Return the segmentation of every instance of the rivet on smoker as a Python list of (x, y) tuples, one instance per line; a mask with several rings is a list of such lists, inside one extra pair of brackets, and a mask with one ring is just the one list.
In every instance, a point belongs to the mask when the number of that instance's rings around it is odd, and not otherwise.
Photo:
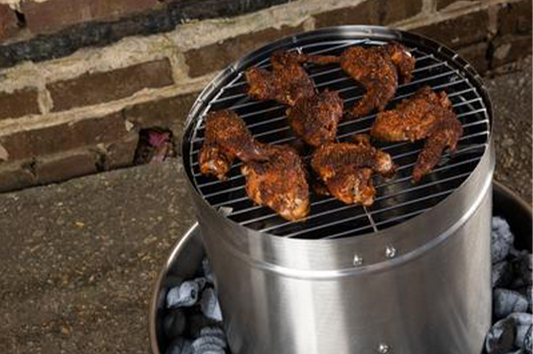
[(391, 246), (387, 246), (385, 252), (386, 257), (390, 259), (395, 257), (396, 255), (396, 250), (395, 248)]
[(379, 353), (385, 354), (390, 353), (392, 353), (391, 348), (391, 347), (386, 344), (382, 343), (380, 343), (378, 349)]
[(355, 266), (359, 266), (363, 265), (364, 261), (362, 257), (356, 254), (355, 253), (353, 260), (354, 267)]

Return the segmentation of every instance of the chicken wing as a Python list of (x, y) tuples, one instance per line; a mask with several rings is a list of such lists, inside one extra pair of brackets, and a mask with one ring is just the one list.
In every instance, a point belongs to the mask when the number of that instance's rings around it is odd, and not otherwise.
[(213, 175), (223, 181), (233, 162), (236, 157), (244, 161), (266, 160), (268, 155), (264, 145), (255, 141), (245, 124), (239, 116), (233, 112), (228, 110), (223, 110), (209, 113), (206, 119), (205, 136), (204, 142), (199, 154), (199, 158), (200, 170), (203, 175)]
[(300, 64), (299, 54), (295, 52), (277, 51), (271, 57), (273, 71), (268, 71), (262, 68), (252, 67), (246, 71), (246, 79), (249, 85), (248, 94), (253, 98), (259, 100), (275, 100), (283, 104), (291, 106), (301, 97), (309, 97), (314, 96), (316, 92), (313, 82), (304, 69)]
[(371, 135), (378, 140), (392, 142), (426, 140), (425, 146), (418, 158), (413, 174), (413, 178), (416, 183), (437, 164), (443, 151), (447, 147), (454, 152), (457, 143), (463, 132), (462, 126), (451, 108), (451, 104), (445, 92), (435, 93), (429, 86), (425, 86), (416, 92), (414, 96), (402, 101), (395, 109), (379, 113), (371, 129)]
[(376, 109), (382, 111), (390, 100), (394, 97), (398, 84), (398, 77), (402, 77), (402, 82), (408, 82), (412, 79), (412, 74), (415, 64), (415, 59), (407, 49), (403, 45), (393, 42), (383, 46), (375, 46), (367, 48), (360, 46), (351, 47), (344, 51), (340, 57), (330, 56), (323, 56), (301, 55), (299, 60), (322, 65), (339, 62), (342, 69), (350, 76), (362, 84), (365, 88), (366, 92), (362, 99), (356, 102), (352, 110), (352, 116), (357, 117), (365, 115)]
[(242, 173), (246, 178), (246, 191), (249, 197), (258, 205), (267, 206), (274, 210), (280, 216), (290, 221), (299, 221), (305, 218), (309, 212), (310, 207), (309, 198), (309, 187), (306, 178), (306, 172), (303, 164), (297, 152), (292, 148), (286, 145), (269, 146), (269, 157), (268, 161), (262, 162), (253, 161), (244, 164), (241, 169)]
[(325, 91), (313, 97), (303, 97), (297, 100), (294, 106), (289, 108), (287, 113), (287, 117), (292, 128), (306, 143), (314, 147), (317, 147), (326, 142), (331, 142), (336, 139), (337, 131), (337, 123), (341, 120), (343, 112), (343, 101), (339, 96), (337, 92), (331, 91)]
[(373, 204), (376, 191), (372, 183), (372, 176), (374, 172), (378, 173), (384, 176), (389, 177), (395, 173), (396, 168), (390, 155), (376, 148), (371, 145), (367, 136), (357, 136), (354, 143), (347, 142), (341, 143), (328, 143), (321, 146), (314, 152), (311, 162), (311, 166), (325, 184), (329, 192), (336, 198), (347, 204), (360, 204), (365, 206), (369, 206)]

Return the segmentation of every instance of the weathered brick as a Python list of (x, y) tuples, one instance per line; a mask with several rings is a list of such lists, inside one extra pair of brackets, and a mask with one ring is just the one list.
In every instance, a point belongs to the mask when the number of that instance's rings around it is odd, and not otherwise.
[(153, 61), (111, 71), (87, 74), (77, 78), (53, 83), (48, 86), (54, 105), (53, 110), (58, 111), (67, 110), (76, 107), (91, 105), (115, 100), (127, 97), (145, 88), (155, 88), (167, 86), (173, 84), (170, 64), (168, 60), (164, 59), (163, 60)]
[(181, 136), (183, 129), (183, 124), (188, 114), (191, 107), (199, 93), (192, 93), (144, 103), (131, 106), (125, 109), (125, 116), (127, 120), (131, 122), (140, 129), (156, 127), (169, 129), (173, 132), (174, 136)]
[(158, 4), (158, 0), (115, 0), (111, 1), (107, 0), (49, 0), (44, 2), (26, 1), (22, 1), (21, 8), (25, 16), (27, 25), (30, 30), (36, 34), (47, 34), (55, 32), (75, 24), (96, 20), (107, 20), (119, 18), (128, 14), (140, 12)]
[(455, 5), (459, 6), (463, 3), (466, 3), (471, 2), (476, 0), (436, 0), (436, 4), (437, 10), (440, 10), (452, 4), (457, 4)]
[(532, 0), (525, 0), (519, 2), (504, 4), (501, 6), (498, 12), (498, 31), (500, 35), (513, 34), (527, 34), (531, 35), (532, 27)]
[(95, 156), (87, 150), (77, 150), (73, 151), (68, 151), (41, 158), (37, 160), (34, 166), (34, 171), (38, 184), (44, 184), (64, 181), (73, 178), (97, 172), (97, 169), (95, 161)]
[(186, 62), (189, 67), (189, 72), (190, 76), (195, 77), (219, 70), (230, 64), (249, 52), (262, 46), (267, 43), (292, 34), (303, 31), (303, 26), (291, 27), (283, 25), (280, 29), (270, 28), (253, 33), (245, 34), (197, 49), (190, 50), (185, 53)]
[(0, 92), (0, 120), (7, 118), (15, 118), (31, 114), (37, 114), (40, 112), (37, 99), (38, 95), (37, 90), (32, 88), (21, 89), (12, 93), (4, 93)]
[(7, 164), (0, 164), (0, 193), (5, 192), (12, 191), (28, 187), (36, 184), (36, 180), (30, 169), (26, 167), (21, 163), (17, 163)]
[(491, 67), (495, 68), (499, 66), (513, 62), (526, 57), (532, 53), (532, 37), (529, 35), (507, 35), (495, 38), (492, 43), (493, 47)]
[(453, 48), (457, 48), (485, 40), (488, 34), (489, 18), (487, 9), (485, 9), (463, 15), (433, 24), (423, 27), (414, 29), (413, 31), (429, 37), (441, 42)]
[(116, 141), (127, 134), (125, 123), (120, 113), (115, 113), (104, 117), (85, 119), (80, 121), (62, 124), (39, 129), (18, 132), (11, 135), (0, 137), (0, 143), (7, 151), (9, 155), (9, 161), (13, 161), (33, 158), (61, 152), (74, 149), (85, 146)]
[(105, 169), (112, 169), (130, 166), (133, 164), (134, 159), (139, 140), (139, 134), (136, 132), (131, 132), (129, 135), (125, 136), (122, 140), (113, 142), (106, 146), (107, 153), (105, 159)]
[(366, 24), (375, 25), (379, 24), (378, 1), (368, 0), (355, 6), (333, 10), (315, 15), (315, 23), (317, 28), (344, 25), (349, 25)]
[(381, 0), (379, 15), (380, 13), (379, 24), (384, 25), (404, 20), (412, 17), (418, 14), (422, 10), (423, 0)]
[(4, 40), (17, 34), (19, 30), (18, 21), (15, 13), (8, 5), (4, 4), (0, 4), (0, 41)]
[(485, 42), (481, 42), (476, 44), (458, 49), (458, 53), (474, 66), (475, 69), (480, 73), (484, 73), (489, 67), (489, 62), (487, 53), (489, 45)]

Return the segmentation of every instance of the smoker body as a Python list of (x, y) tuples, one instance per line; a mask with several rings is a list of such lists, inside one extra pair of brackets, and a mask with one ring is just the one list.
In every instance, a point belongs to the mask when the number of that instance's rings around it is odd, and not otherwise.
[[(490, 131), (491, 107), (486, 91), (470, 65), (450, 50), (426, 38), (404, 32), (369, 26), (349, 26), (311, 32), (279, 41), (258, 50), (223, 71), (200, 95), (188, 118), (182, 151), (184, 163), (207, 255), (211, 262), (231, 351), (235, 354), (310, 354), (401, 353), (464, 354), (481, 353), (485, 335), (490, 327), (491, 311), (490, 268), (490, 229), (492, 178), (494, 167), (494, 154)], [(418, 186), (412, 184), (409, 170), (419, 150), (405, 143), (391, 155), (401, 171), (394, 182), (382, 184), (379, 191), (383, 197), (368, 212), (332, 203), (332, 209), (323, 208), (316, 212), (311, 208), (311, 221), (292, 227), (259, 208), (246, 206), (242, 179), (238, 171), (225, 182), (206, 180), (198, 171), (198, 150), (202, 140), (203, 118), (209, 110), (236, 109), (249, 118), (257, 113), (253, 133), (272, 143), (291, 140), (289, 129), (278, 127), (283, 117), (270, 118), (269, 113), (278, 108), (254, 108), (235, 89), (246, 67), (267, 62), (271, 52), (276, 49), (317, 48), (322, 51), (325, 45), (335, 46), (347, 40), (368, 44), (367, 39), (378, 45), (395, 39), (419, 50), (417, 60), (422, 62), (414, 81), (399, 88), (398, 96), (407, 97), (419, 87), (428, 83), (434, 89), (446, 89), (465, 131), (457, 154), (459, 158), (436, 168), (434, 173)], [(335, 77), (322, 77), (321, 87), (343, 80), (341, 91), (350, 93), (352, 101), (360, 97), (350, 81)], [(363, 129), (372, 116), (344, 124), (342, 138)], [(275, 123), (269, 132), (268, 119)], [(359, 222), (368, 216), (367, 225)]]
[[(490, 152), (465, 186), (430, 212), (380, 233), (343, 240), (295, 240), (271, 237), (240, 227), (197, 199), (199, 222), (207, 254), (212, 263), (229, 342), (234, 354), (296, 354), (329, 353), (348, 354), (381, 352), (406, 353), (463, 354), (481, 353), (485, 336), (490, 327), (491, 315), (490, 254), (491, 183), (494, 159)], [(362, 265), (353, 265), (356, 254), (362, 261)]]

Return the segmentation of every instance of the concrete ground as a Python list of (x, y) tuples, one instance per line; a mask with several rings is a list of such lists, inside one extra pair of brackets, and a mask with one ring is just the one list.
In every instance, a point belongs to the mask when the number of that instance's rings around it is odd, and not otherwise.
[[(149, 353), (147, 318), (149, 302), (155, 279), (172, 246), (194, 221), (193, 211), (188, 198), (179, 162), (174, 160), (163, 163), (147, 165), (77, 179), (58, 185), (36, 188), (0, 196), (0, 353)], [(531, 127), (532, 123), (531, 90), (532, 78), (528, 63), (522, 72), (503, 75), (486, 81), (494, 101), (495, 111), (495, 133), (498, 155), (497, 179), (504, 182), (527, 200), (531, 201)]]

